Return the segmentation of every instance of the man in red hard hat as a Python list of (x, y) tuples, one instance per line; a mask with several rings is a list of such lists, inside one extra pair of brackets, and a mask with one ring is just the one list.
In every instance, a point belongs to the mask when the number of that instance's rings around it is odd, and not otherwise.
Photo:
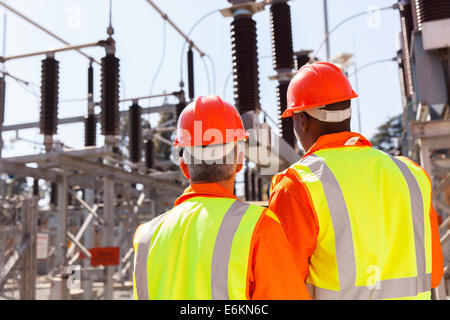
[(295, 253), (299, 267), (312, 299), (430, 299), (431, 289), (439, 286), (443, 273), (443, 260), (438, 229), (437, 217), (431, 202), (431, 182), (423, 169), (405, 157), (395, 157), (373, 148), (370, 142), (363, 136), (350, 130), (351, 100), (357, 96), (343, 72), (333, 64), (324, 61), (303, 66), (290, 82), (287, 93), (287, 108), (282, 117), (293, 117), (295, 134), (306, 152), (302, 159), (273, 178), (269, 208), (277, 214), (286, 229)]
[(134, 291), (135, 299), (309, 299), (309, 294), (296, 268), (293, 254), (284, 230), (277, 217), (270, 210), (242, 202), (233, 194), (235, 175), (243, 168), (244, 152), (240, 146), (248, 137), (239, 114), (235, 108), (214, 95), (198, 98), (184, 109), (179, 117), (175, 145), (182, 150), (179, 164), (182, 171), (191, 184), (176, 201), (173, 209), (140, 226), (135, 233), (133, 244), (135, 250)]

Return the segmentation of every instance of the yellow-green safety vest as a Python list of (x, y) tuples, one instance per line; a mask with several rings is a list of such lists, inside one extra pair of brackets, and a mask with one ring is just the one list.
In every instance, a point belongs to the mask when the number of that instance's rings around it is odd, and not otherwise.
[[(194, 197), (178, 205), (171, 210), (142, 225), (136, 232), (134, 239), (135, 254), (133, 279), (134, 295), (135, 299), (186, 299), (190, 300), (203, 299), (246, 299), (248, 263), (253, 232), (258, 221), (264, 212), (264, 208), (247, 204), (238, 200), (227, 198)], [(271, 217), (277, 220), (275, 216)]]
[(313, 208), (317, 216), (319, 227), (316, 246), (309, 262), (309, 274), (306, 281), (312, 299), (430, 299), (431, 291), (431, 233), (430, 218), (431, 186), (424, 170), (402, 157), (396, 158), (370, 147), (343, 147), (317, 151), (291, 166), (305, 185)]

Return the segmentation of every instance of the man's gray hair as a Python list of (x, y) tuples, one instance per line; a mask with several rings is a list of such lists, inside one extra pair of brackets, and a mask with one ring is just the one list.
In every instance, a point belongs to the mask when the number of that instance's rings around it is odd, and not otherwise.
[[(207, 160), (195, 158), (192, 152), (188, 152), (184, 147), (183, 152), (183, 158), (188, 167), (190, 177), (192, 182), (203, 182), (212, 183), (227, 180), (231, 178), (235, 172), (236, 165), (238, 164), (238, 154), (241, 149), (238, 143), (235, 143), (231, 153), (223, 155), (220, 159), (214, 160)], [(203, 148), (208, 148), (207, 146)]]

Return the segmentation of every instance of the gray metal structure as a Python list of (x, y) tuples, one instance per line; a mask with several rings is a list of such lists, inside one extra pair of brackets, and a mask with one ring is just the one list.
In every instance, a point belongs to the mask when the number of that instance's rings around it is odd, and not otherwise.
[[(433, 206), (442, 219), (440, 227), (441, 241), (444, 257), (444, 277), (439, 288), (433, 291), (433, 299), (447, 299), (450, 294), (450, 201), (450, 74), (449, 60), (450, 50), (450, 16), (446, 17), (449, 12), (438, 8), (445, 8), (445, 2), (438, 2), (434, 5), (425, 1), (399, 1), (402, 32), (400, 40), (402, 48), (399, 52), (399, 66), (403, 100), (404, 122), (405, 126), (402, 149), (402, 153), (420, 164), (429, 174), (433, 188)], [(439, 14), (429, 15), (431, 11)]]

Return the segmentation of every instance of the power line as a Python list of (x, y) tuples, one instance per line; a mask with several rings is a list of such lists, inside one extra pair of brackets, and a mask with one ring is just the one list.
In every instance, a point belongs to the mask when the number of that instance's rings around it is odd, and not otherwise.
[(209, 12), (198, 19), (193, 25), (190, 29), (186, 37), (182, 47), (180, 61), (180, 70), (181, 80), (183, 80), (184, 53), (185, 53), (186, 45), (189, 42), (191, 46), (192, 44), (187, 39), (191, 34), (197, 26), (198, 24), (211, 15), (217, 12), (220, 12), (220, 10), (216, 9), (214, 10)]
[[(155, 74), (153, 78), (151, 83), (149, 95), (152, 95), (154, 84), (160, 71), (164, 61), (166, 49), (166, 20), (163, 20), (163, 38), (162, 51), (160, 61)], [(147, 120), (150, 121), (149, 117), (151, 116), (149, 114)], [(147, 106), (150, 106), (150, 102), (149, 100), (149, 105)]]
[[(313, 51), (312, 57), (315, 57), (321, 48), (322, 48), (323, 44), (327, 42), (330, 35), (339, 27), (345, 23), (353, 19), (366, 14), (369, 12), (367, 10), (355, 14), (343, 20), (334, 27), (328, 32), (326, 34), (324, 38), (321, 42), (317, 49)], [(398, 6), (399, 7), (397, 3), (393, 4), (393, 5), (376, 9), (371, 11), (371, 12), (388, 10), (389, 9), (398, 9)]]
[(209, 70), (207, 65), (204, 59), (201, 59), (202, 62), (204, 66), (207, 79), (208, 87), (208, 95), (211, 91), (210, 82)]
[(213, 86), (213, 93), (216, 93), (216, 76), (215, 65), (213, 60), (209, 54), (205, 54), (205, 55), (208, 59), (210, 62), (212, 68), (212, 72)]
[(359, 72), (364, 69), (372, 65), (387, 62), (392, 62), (397, 61), (397, 58), (395, 56), (394, 58), (384, 59), (374, 61), (366, 64), (358, 68), (352, 73), (347, 77), (349, 77), (353, 76), (355, 73)]
[[(24, 15), (13, 8), (7, 5), (2, 1), (0, 1), (0, 5), (17, 15), (34, 26), (51, 36), (64, 44), (68, 46), (72, 45), (66, 41), (50, 31), (37, 23)], [(100, 65), (101, 64), (92, 57), (86, 54), (82, 51), (80, 49), (76, 49), (77, 53), (78, 52), (90, 60)]]

